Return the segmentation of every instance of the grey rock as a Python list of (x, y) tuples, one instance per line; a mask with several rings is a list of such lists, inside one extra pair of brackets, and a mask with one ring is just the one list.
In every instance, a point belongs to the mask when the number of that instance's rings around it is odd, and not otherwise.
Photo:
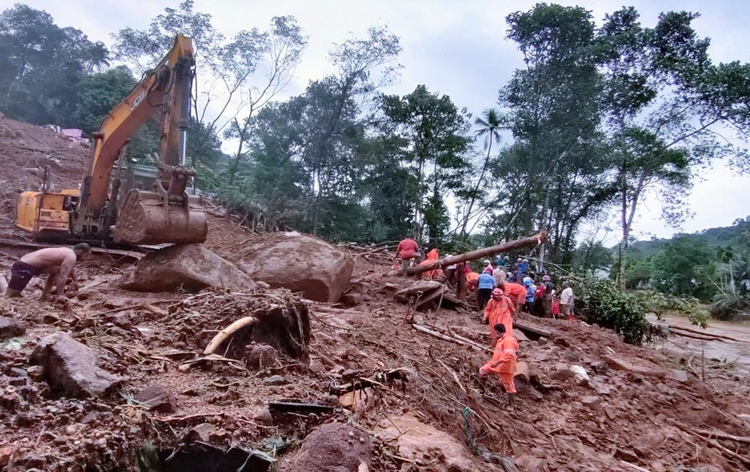
[(160, 384), (156, 384), (142, 390), (135, 395), (134, 399), (150, 410), (166, 413), (174, 413), (177, 409), (176, 398), (170, 389), (166, 385)]
[(287, 382), (285, 378), (283, 376), (279, 375), (275, 375), (268, 377), (263, 380), (264, 385), (282, 385), (286, 383)]
[(45, 378), (53, 391), (61, 391), (64, 395), (82, 398), (100, 396), (108, 393), (117, 386), (124, 382), (125, 378), (113, 374), (99, 367), (99, 356), (96, 351), (80, 343), (64, 332), (58, 332), (42, 339), (31, 354), (30, 363), (44, 367)]
[(0, 340), (15, 337), (22, 336), (26, 331), (26, 327), (21, 321), (14, 318), (4, 316), (0, 316)]

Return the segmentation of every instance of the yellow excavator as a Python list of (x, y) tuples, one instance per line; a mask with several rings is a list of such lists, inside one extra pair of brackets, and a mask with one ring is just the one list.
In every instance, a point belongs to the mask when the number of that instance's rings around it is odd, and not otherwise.
[[(201, 243), (206, 240), (208, 229), (202, 197), (187, 194), (188, 183), (195, 171), (185, 166), (187, 130), (190, 117), (190, 103), (195, 64), (191, 39), (178, 33), (172, 48), (156, 67), (104, 119), (97, 133), (93, 133), (89, 163), (80, 189), (65, 189), (58, 192), (46, 192), (46, 178), (42, 191), (25, 191), (19, 198), (17, 212), (17, 227), (32, 233), (36, 239), (63, 241), (104, 241), (129, 246), (171, 243)], [(154, 115), (160, 116), (160, 143), (158, 153), (158, 173), (151, 191), (134, 188), (127, 191), (121, 205), (117, 202), (120, 191), (120, 175), (113, 176), (113, 171), (118, 165), (118, 175), (123, 166), (128, 140)]]

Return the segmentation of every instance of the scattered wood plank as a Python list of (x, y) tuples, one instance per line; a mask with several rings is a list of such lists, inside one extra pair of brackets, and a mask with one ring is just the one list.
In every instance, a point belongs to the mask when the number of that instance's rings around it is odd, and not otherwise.
[(707, 335), (703, 335), (693, 334), (685, 332), (672, 331), (672, 334), (692, 339), (707, 341), (728, 342), (727, 340), (720, 338)]
[(441, 286), (440, 288), (434, 290), (425, 296), (419, 298), (415, 306), (415, 309), (425, 308), (424, 307), (434, 301), (441, 296), (445, 294), (445, 287)]
[(750, 437), (735, 436), (719, 431), (695, 430), (694, 431), (698, 434), (709, 438), (724, 439), (747, 444), (750, 444)]
[(513, 322), (513, 328), (518, 329), (522, 331), (528, 336), (530, 332), (533, 338), (543, 337), (550, 338), (554, 335), (551, 331), (543, 327), (534, 324), (524, 320), (517, 320)]
[(742, 340), (728, 336), (711, 333), (698, 331), (693, 329), (676, 326), (671, 325), (667, 325), (671, 331), (682, 331), (695, 334), (733, 341), (738, 342), (746, 342)]
[(454, 337), (448, 336), (425, 327), (417, 324), (412, 324), (413, 328), (421, 332), (443, 340), (480, 350), (486, 349), (488, 348), (482, 348), (472, 343), (471, 344), (460, 340)]
[(394, 295), (394, 297), (401, 298), (408, 298), (411, 296), (422, 294), (441, 288), (444, 285), (440, 282), (434, 281), (419, 281), (412, 284), (408, 287), (403, 288), (397, 291)]

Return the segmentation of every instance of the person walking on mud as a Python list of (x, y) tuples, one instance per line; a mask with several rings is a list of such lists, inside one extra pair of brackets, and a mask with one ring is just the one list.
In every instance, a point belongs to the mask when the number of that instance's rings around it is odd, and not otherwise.
[(514, 379), (518, 347), (518, 341), (513, 335), (506, 333), (506, 329), (503, 324), (497, 323), (494, 328), (499, 339), (496, 341), (492, 359), (480, 368), (479, 373), (480, 377), (484, 377), (494, 372), (498, 377), (503, 386), (508, 397), (508, 404), (510, 409), (514, 408), (516, 389), (514, 383)]
[(407, 272), (410, 262), (418, 256), (419, 246), (412, 238), (406, 238), (398, 244), (395, 257), (400, 260), (402, 274), (405, 278), (407, 276)]
[(24, 255), (11, 266), (11, 278), (6, 293), (6, 297), (11, 298), (20, 297), (22, 292), (34, 276), (40, 276), (44, 274), (49, 274), (40, 300), (47, 300), (53, 287), (56, 287), (57, 297), (62, 298), (68, 277), (70, 277), (73, 283), (74, 290), (78, 290), (78, 283), (74, 269), (75, 263), (91, 254), (91, 247), (85, 243), (81, 243), (72, 248), (67, 247), (45, 248)]

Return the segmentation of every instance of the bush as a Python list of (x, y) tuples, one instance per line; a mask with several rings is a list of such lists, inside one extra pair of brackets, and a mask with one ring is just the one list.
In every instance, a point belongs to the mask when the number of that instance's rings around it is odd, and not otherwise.
[(654, 291), (638, 291), (633, 294), (637, 302), (646, 313), (653, 313), (660, 318), (665, 314), (671, 312), (675, 312), (686, 315), (691, 323), (705, 328), (707, 325), (709, 314), (699, 300), (693, 297), (683, 297), (666, 294)]
[(582, 315), (590, 323), (595, 323), (603, 327), (612, 329), (622, 336), (624, 341), (631, 344), (640, 344), (648, 332), (648, 325), (643, 308), (634, 297), (620, 290), (612, 280), (585, 279), (576, 283), (578, 295), (576, 301), (576, 313)]
[(714, 299), (709, 311), (714, 318), (721, 320), (729, 320), (735, 315), (750, 308), (750, 298), (746, 295), (727, 293), (719, 293), (714, 296)]

